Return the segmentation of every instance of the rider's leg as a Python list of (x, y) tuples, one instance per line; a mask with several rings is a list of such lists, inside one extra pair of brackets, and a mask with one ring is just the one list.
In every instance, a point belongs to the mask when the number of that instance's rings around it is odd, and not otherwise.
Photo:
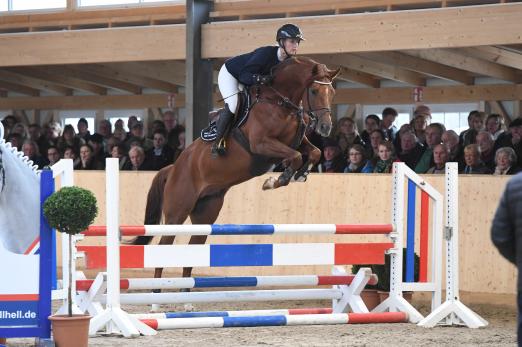
[(223, 155), (226, 150), (226, 144), (225, 140), (227, 131), (234, 117), (234, 113), (236, 110), (238, 103), (239, 82), (228, 72), (225, 65), (223, 65), (218, 76), (218, 84), (221, 94), (225, 100), (225, 109), (221, 113), (217, 122), (217, 136), (212, 148), (212, 153)]

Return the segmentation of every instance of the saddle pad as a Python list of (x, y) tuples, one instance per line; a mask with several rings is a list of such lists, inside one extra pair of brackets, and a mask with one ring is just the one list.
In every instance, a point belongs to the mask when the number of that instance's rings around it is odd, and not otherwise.
[(212, 121), (208, 126), (202, 130), (200, 136), (203, 141), (207, 142), (211, 142), (215, 140), (217, 136), (217, 125), (216, 121)]

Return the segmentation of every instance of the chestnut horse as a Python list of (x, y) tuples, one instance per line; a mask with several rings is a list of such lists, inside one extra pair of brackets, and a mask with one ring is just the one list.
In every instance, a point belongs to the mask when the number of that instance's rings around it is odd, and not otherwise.
[[(239, 128), (234, 129), (228, 140), (226, 156), (211, 158), (211, 144), (198, 139), (182, 152), (175, 164), (164, 168), (155, 176), (148, 194), (145, 221), (146, 225), (159, 224), (163, 213), (165, 224), (183, 224), (189, 215), (193, 224), (211, 224), (215, 222), (223, 205), (225, 195), (229, 188), (268, 171), (272, 164), (282, 162), (286, 169), (277, 179), (271, 178), (265, 181), (262, 189), (274, 189), (288, 184), (293, 177), (305, 176), (313, 165), (319, 161), (321, 152), (307, 140), (304, 134), (307, 125), (313, 125), (316, 132), (323, 136), (328, 136), (332, 127), (330, 106), (335, 92), (331, 82), (340, 72), (327, 69), (325, 65), (319, 64), (308, 58), (301, 57), (288, 59), (277, 65), (273, 70), (274, 80), (271, 86), (252, 87), (250, 93), (254, 102), (247, 121)], [(189, 244), (204, 244), (207, 236), (192, 236)], [(175, 236), (162, 236), (159, 244), (173, 244)], [(150, 242), (151, 237), (141, 237), (134, 243), (143, 244)], [(190, 277), (192, 268), (183, 268), (183, 277)], [(308, 153), (308, 161), (303, 163), (301, 151)], [(161, 277), (163, 268), (156, 268), (155, 277)]]

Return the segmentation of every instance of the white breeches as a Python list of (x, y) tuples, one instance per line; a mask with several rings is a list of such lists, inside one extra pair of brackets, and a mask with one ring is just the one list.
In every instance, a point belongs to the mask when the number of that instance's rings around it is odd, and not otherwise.
[(235, 77), (231, 75), (224, 64), (223, 64), (219, 72), (218, 77), (218, 84), (220, 92), (223, 98), (225, 103), (228, 104), (230, 111), (235, 114), (238, 103), (238, 97), (237, 93), (241, 90), (243, 90), (243, 87)]

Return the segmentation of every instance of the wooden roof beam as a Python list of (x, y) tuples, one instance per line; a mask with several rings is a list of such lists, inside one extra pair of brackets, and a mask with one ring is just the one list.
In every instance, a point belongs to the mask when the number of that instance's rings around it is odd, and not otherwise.
[(415, 72), (403, 69), (390, 65), (380, 63), (369, 60), (354, 54), (341, 54), (337, 55), (321, 55), (314, 56), (318, 62), (325, 63), (328, 65), (341, 65), (350, 69), (360, 71), (388, 79), (402, 82), (417, 86), (424, 86), (426, 83), (426, 79), (421, 75)]
[(58, 75), (62, 75), (76, 79), (81, 80), (100, 86), (107, 88), (116, 89), (127, 92), (133, 94), (141, 94), (142, 90), (141, 86), (113, 79), (100, 74), (96, 74), (85, 71), (81, 66), (65, 66), (61, 67), (51, 66), (47, 66), (46, 70)]
[(53, 83), (61, 85), (68, 88), (77, 89), (89, 92), (94, 94), (103, 95), (107, 93), (107, 89), (84, 81), (48, 72), (42, 69), (37, 68), (33, 67), (27, 67), (21, 68), (16, 67), (12, 68), (8, 68), (8, 70), (27, 76), (45, 81), (49, 81)]
[[(349, 81), (354, 82), (374, 88), (380, 88), (380, 77), (364, 72), (351, 69), (341, 66), (341, 73), (338, 78), (339, 79), (345, 81)], [(332, 66), (329, 67), (332, 68)]]
[(474, 77), (467, 71), (459, 69), (427, 60), (414, 57), (398, 52), (367, 52), (360, 55), (371, 60), (400, 67), (409, 70), (460, 83), (467, 85), (472, 85), (474, 82)]
[(158, 60), (185, 59), (185, 25), (161, 25), (163, 26), (101, 29), (91, 29), (51, 32), (4, 34), (0, 35), (0, 66), (22, 66), (75, 64), (109, 62), (120, 62)]
[(40, 95), (40, 91), (36, 89), (32, 88), (19, 84), (0, 80), (0, 89), (4, 89), (5, 90), (14, 92), (31, 96), (38, 96)]
[[(163, 108), (168, 107), (168, 94), (142, 94), (140, 95), (116, 95), (94, 96), (66, 96), (24, 97), (0, 98), (0, 109), (51, 109), (55, 110), (68, 109), (93, 109), (93, 107), (100, 109), (119, 109), (140, 108), (159, 107)], [(179, 108), (184, 106), (184, 95), (179, 95), (176, 99), (176, 104)]]
[[(133, 74), (171, 83), (180, 86), (185, 86), (185, 62), (170, 60), (168, 61), (140, 62), (131, 62), (125, 64), (125, 68), (129, 71), (133, 70)], [(113, 66), (118, 67), (118, 64), (107, 64), (107, 66)]]
[(176, 93), (178, 89), (177, 86), (171, 83), (139, 75), (136, 72), (133, 68), (127, 67), (123, 64), (114, 65), (110, 64), (88, 64), (81, 67), (89, 72), (96, 74), (102, 74), (113, 79), (139, 85), (143, 87), (157, 90), (169, 93)]
[(472, 57), (459, 52), (458, 50), (440, 49), (430, 49), (428, 50), (407, 50), (403, 53), (420, 58), (436, 62), (457, 68), (469, 71), (478, 74), (496, 78), (514, 83), (518, 82), (517, 70), (494, 63)]
[[(486, 45), (522, 44), (522, 22), (519, 17), (522, 12), (522, 2), (483, 6), (454, 7), (426, 10), (368, 13), (345, 15), (293, 18), (292, 22), (301, 27), (307, 39), (300, 47), (300, 54), (327, 54), (345, 52), (367, 52), (450, 47), (464, 47)], [(203, 58), (229, 57), (254, 49), (262, 42), (268, 44), (274, 41), (273, 33), (277, 27), (289, 20), (284, 18), (258, 21), (216, 22), (203, 25), (202, 30), (203, 41), (202, 54)], [(480, 31), (479, 28), (488, 28)], [(252, 40), (253, 35), (257, 40)]]
[[(522, 100), (522, 84), (500, 84), (498, 85), (448, 86), (440, 86), (423, 87), (423, 103), (455, 103), (474, 102), (492, 100)], [(415, 103), (413, 96), (413, 87), (395, 87), (393, 88), (381, 88), (377, 89), (359, 88), (353, 88), (337, 89), (333, 104), (350, 104), (354, 103), (369, 104), (411, 104)]]
[(28, 87), (40, 90), (44, 90), (51, 91), (64, 95), (72, 95), (73, 91), (72, 89), (33, 78), (15, 73), (7, 70), (0, 69), (0, 79), (5, 81), (19, 84)]
[(520, 70), (522, 70), (522, 54), (521, 52), (508, 49), (502, 47), (492, 46), (478, 46), (480, 47), (459, 48), (458, 52), (468, 55), (495, 63)]

